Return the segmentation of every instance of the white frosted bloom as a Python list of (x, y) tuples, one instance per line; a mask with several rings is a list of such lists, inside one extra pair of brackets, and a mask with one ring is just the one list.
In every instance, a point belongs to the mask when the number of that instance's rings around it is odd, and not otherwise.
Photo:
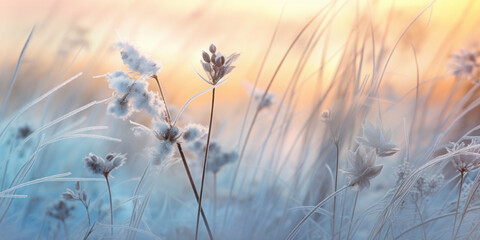
[(156, 75), (158, 71), (162, 70), (162, 65), (159, 63), (154, 61), (140, 53), (133, 45), (127, 42), (120, 42), (115, 45), (120, 49), (123, 62), (126, 66), (133, 71), (137, 72), (141, 75), (146, 75), (151, 76)]
[(174, 143), (169, 141), (159, 141), (153, 151), (153, 159), (152, 163), (157, 166), (165, 164), (170, 159), (172, 158), (174, 150)]
[[(208, 158), (207, 162), (207, 166), (206, 170), (213, 173), (216, 173), (222, 169), (226, 165), (233, 162), (238, 159), (238, 155), (235, 151), (230, 152), (226, 151), (216, 142), (211, 142), (209, 146)], [(205, 153), (206, 147), (204, 143), (198, 141), (194, 143), (194, 147), (197, 151), (197, 153), (202, 159)]]
[(447, 147), (446, 150), (450, 153), (456, 154), (453, 157), (452, 162), (455, 168), (460, 172), (470, 172), (475, 170), (480, 167), (480, 159), (479, 154), (480, 150), (480, 146), (474, 147), (478, 144), (477, 140), (473, 139), (467, 146), (465, 142), (457, 143), (451, 143), (452, 147)]
[(182, 139), (187, 142), (193, 142), (203, 137), (207, 132), (207, 128), (204, 127), (204, 126), (197, 124), (189, 124), (183, 128)]
[(107, 107), (107, 111), (108, 113), (120, 118), (125, 119), (129, 117), (134, 111), (134, 109), (132, 108), (130, 99), (127, 97), (124, 101), (123, 97), (117, 97), (112, 99), (109, 103)]
[(116, 71), (111, 73), (109, 73), (105, 75), (110, 88), (121, 94), (126, 94), (129, 90), (130, 86), (134, 83), (134, 79), (131, 78), (126, 72), (119, 70)]
[(130, 93), (131, 97), (133, 98), (132, 105), (136, 110), (144, 110), (154, 116), (159, 116), (164, 108), (163, 103), (159, 98), (158, 93), (148, 90), (148, 82), (136, 82), (132, 87)]
[(89, 154), (89, 155), (84, 158), (87, 168), (91, 170), (93, 173), (97, 174), (101, 174), (105, 176), (107, 176), (113, 171), (119, 168), (125, 164), (126, 159), (125, 154), (114, 153), (110, 153), (106, 155), (105, 159), (98, 156), (92, 153)]
[(391, 136), (390, 131), (386, 131), (380, 127), (376, 127), (368, 121), (362, 128), (363, 130), (363, 136), (355, 138), (359, 144), (371, 147), (376, 149), (376, 154), (380, 157), (387, 157), (393, 155), (399, 151), (397, 145), (390, 141)]
[(347, 174), (350, 181), (349, 183), (353, 190), (360, 191), (366, 188), (368, 189), (370, 186), (370, 180), (378, 176), (383, 168), (383, 165), (375, 165), (377, 156), (374, 149), (370, 148), (360, 147), (354, 152), (350, 151), (348, 153), (347, 158), (352, 167), (346, 170), (342, 171)]

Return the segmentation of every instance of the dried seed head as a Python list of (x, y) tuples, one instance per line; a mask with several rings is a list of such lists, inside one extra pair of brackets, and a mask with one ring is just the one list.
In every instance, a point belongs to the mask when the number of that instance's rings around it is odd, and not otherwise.
[(202, 51), (202, 57), (205, 62), (209, 63), (210, 62), (210, 58), (209, 54), (204, 51)]
[(213, 44), (211, 44), (209, 48), (209, 50), (213, 55), (216, 51), (216, 46)]

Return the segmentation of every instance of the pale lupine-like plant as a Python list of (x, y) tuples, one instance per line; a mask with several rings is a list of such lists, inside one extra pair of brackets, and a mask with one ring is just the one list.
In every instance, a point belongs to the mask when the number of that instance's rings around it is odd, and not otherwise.
[(376, 149), (376, 154), (380, 157), (386, 157), (391, 156), (399, 151), (398, 146), (391, 141), (391, 135), (390, 131), (384, 130), (379, 124), (375, 127), (372, 123), (368, 122), (362, 126), (363, 133), (364, 134), (356, 139), (358, 143)]

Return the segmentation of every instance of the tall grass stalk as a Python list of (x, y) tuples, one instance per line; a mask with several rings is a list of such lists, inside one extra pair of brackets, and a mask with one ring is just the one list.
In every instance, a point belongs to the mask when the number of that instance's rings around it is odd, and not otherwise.
[(323, 200), (316, 205), (305, 217), (300, 220), (300, 221), (287, 236), (286, 240), (293, 240), (296, 236), (303, 225), (308, 219), (311, 216), (315, 213), (318, 208), (319, 208), (330, 199), (349, 187), (350, 187), (350, 185), (346, 185), (328, 196)]
[(195, 240), (199, 239), (198, 238), (198, 232), (199, 218), (202, 207), (202, 201), (204, 185), (205, 178), (207, 166), (207, 162), (209, 149), (211, 134), (213, 118), (215, 102), (215, 87), (212, 91), (212, 96), (210, 116), (209, 125), (208, 130), (206, 147), (204, 160), (203, 163), (202, 177), (201, 179), (200, 194), (199, 198), (197, 216), (196, 225)]
[(354, 203), (351, 216), (350, 219), (350, 223), (348, 229), (347, 236), (346, 240), (349, 240), (350, 239), (350, 235), (352, 227), (352, 226), (354, 223), (354, 216), (357, 204), (358, 197), (359, 193), (359, 191), (356, 191)]

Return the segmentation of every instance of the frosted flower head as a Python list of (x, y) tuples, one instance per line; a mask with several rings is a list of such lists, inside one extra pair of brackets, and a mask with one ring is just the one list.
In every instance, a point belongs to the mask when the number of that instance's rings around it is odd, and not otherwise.
[(71, 212), (74, 210), (74, 206), (68, 206), (66, 202), (62, 200), (59, 200), (59, 201), (48, 208), (47, 207), (46, 214), (49, 216), (57, 219), (63, 222), (64, 221), (68, 218), (71, 217)]
[(474, 83), (479, 83), (480, 79), (480, 63), (479, 59), (480, 55), (480, 51), (472, 49), (465, 49), (458, 52), (452, 55), (451, 60), (449, 63), (449, 66), (452, 70), (454, 76), (459, 77), (465, 77)]
[(113, 171), (119, 168), (125, 164), (126, 159), (125, 154), (114, 153), (110, 153), (106, 155), (105, 159), (97, 156), (96, 154), (90, 153), (89, 155), (84, 158), (87, 168), (91, 170), (93, 173), (97, 174), (101, 174), (107, 177)]
[(28, 137), (32, 132), (33, 134), (33, 130), (28, 125), (24, 125), (24, 126), (18, 128), (16, 136), (17, 139), (24, 139)]
[(145, 75), (152, 76), (156, 75), (158, 71), (162, 70), (162, 65), (159, 63), (154, 61), (140, 53), (133, 45), (127, 42), (120, 42), (115, 45), (120, 49), (123, 62), (129, 69), (141, 75)]
[(212, 85), (216, 85), (223, 77), (227, 75), (235, 68), (232, 64), (237, 60), (240, 55), (239, 53), (234, 53), (227, 57), (226, 57), (219, 52), (214, 44), (211, 44), (209, 50), (210, 54), (204, 51), (202, 53), (202, 58), (201, 62), (202, 66), (208, 77), (208, 83)]
[(152, 151), (152, 164), (156, 166), (163, 166), (165, 165), (172, 159), (174, 151), (174, 143), (169, 141), (159, 141)]
[(370, 180), (379, 175), (382, 169), (383, 169), (383, 165), (375, 165), (377, 154), (376, 156), (375, 149), (370, 148), (360, 147), (354, 152), (349, 151), (347, 157), (348, 160), (352, 167), (348, 169), (343, 171), (348, 177), (350, 181), (349, 184), (354, 191), (360, 191), (366, 188), (368, 189), (370, 185)]
[(253, 98), (256, 102), (258, 104), (258, 108), (261, 110), (262, 109), (267, 108), (275, 104), (274, 98), (276, 97), (276, 94), (269, 92), (265, 96), (264, 100), (262, 102), (262, 98), (265, 93), (265, 90), (260, 89), (253, 86), (253, 85), (246, 81), (244, 81), (243, 84), (248, 94), (251, 95), (253, 91)]
[(108, 104), (107, 108), (107, 112), (112, 115), (119, 118), (124, 119), (130, 117), (134, 110), (131, 103), (130, 98), (116, 97), (114, 97)]
[(63, 200), (68, 200), (72, 201), (77, 200), (84, 202), (86, 205), (87, 203), (87, 195), (85, 191), (81, 189), (80, 182), (77, 181), (75, 184), (75, 191), (68, 188), (67, 188), (66, 192), (62, 193), (61, 196)]
[(479, 153), (480, 147), (474, 147), (478, 144), (476, 139), (472, 139), (470, 144), (466, 145), (465, 142), (457, 143), (451, 143), (451, 147), (447, 147), (446, 150), (450, 153), (454, 153), (452, 161), (454, 167), (460, 172), (464, 173), (474, 171), (480, 167), (480, 160)]
[(168, 141), (172, 143), (176, 143), (179, 137), (180, 138), (181, 137), (179, 128), (175, 126), (172, 126), (164, 121), (160, 121), (156, 120), (158, 121), (154, 121), (154, 130), (156, 138), (161, 141)]
[(391, 136), (390, 131), (386, 131), (380, 127), (376, 127), (368, 121), (362, 128), (363, 132), (363, 136), (356, 138), (357, 142), (362, 145), (371, 147), (376, 149), (376, 154), (380, 157), (387, 157), (393, 155), (399, 151), (397, 145), (390, 141)]
[(121, 94), (126, 94), (129, 90), (130, 86), (136, 81), (125, 72), (120, 70), (118, 70), (111, 73), (107, 73), (105, 76), (109, 84), (109, 88), (110, 88)]
[[(230, 152), (223, 150), (221, 146), (216, 142), (211, 142), (209, 146), (209, 150), (207, 164), (207, 168), (206, 170), (215, 174), (221, 170), (224, 166), (237, 160), (238, 156), (238, 155), (235, 151)], [(205, 153), (206, 147), (203, 143), (202, 147), (197, 148), (199, 149), (198, 154), (202, 156)], [(199, 141), (198, 144), (202, 144)]]
[(198, 124), (189, 124), (183, 128), (182, 137), (182, 139), (186, 142), (193, 142), (201, 138), (206, 135), (208, 129), (203, 126)]

